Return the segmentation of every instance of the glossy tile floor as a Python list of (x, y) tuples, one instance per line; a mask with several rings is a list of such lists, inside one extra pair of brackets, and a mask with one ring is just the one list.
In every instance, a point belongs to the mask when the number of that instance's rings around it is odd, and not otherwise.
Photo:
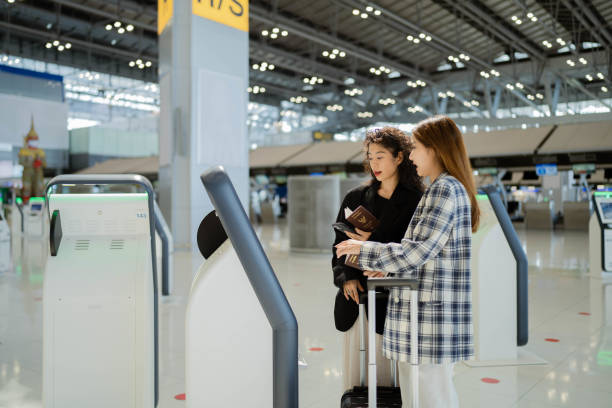
[[(462, 407), (612, 407), (612, 280), (592, 279), (588, 276), (588, 237), (586, 232), (562, 232), (526, 231), (519, 228), (518, 232), (527, 251), (530, 265), (530, 340), (525, 349), (548, 361), (546, 365), (470, 368), (462, 364), (456, 365), (455, 380)], [(299, 322), (300, 353), (308, 365), (300, 368), (300, 407), (305, 408), (337, 407), (342, 393), (341, 348), (342, 336), (334, 330), (332, 312), (335, 289), (332, 285), (329, 254), (290, 253), (288, 247), (288, 232), (285, 224), (256, 228)], [(46, 241), (13, 239), (14, 267), (0, 273), (0, 407), (41, 407), (42, 287), (47, 249)], [(181, 407), (186, 403), (175, 398), (184, 392), (184, 311), (191, 280), (201, 261), (199, 254), (175, 252), (175, 293), (160, 301), (160, 407)], [(484, 383), (482, 378), (494, 378), (498, 383)], [(314, 347), (323, 349), (319, 351), (310, 351)]]

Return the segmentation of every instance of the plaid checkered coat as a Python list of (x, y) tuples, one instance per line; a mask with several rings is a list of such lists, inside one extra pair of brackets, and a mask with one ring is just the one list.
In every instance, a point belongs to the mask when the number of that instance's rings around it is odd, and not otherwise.
[[(441, 364), (470, 359), (474, 355), (473, 341), (471, 275), (471, 205), (465, 188), (457, 179), (443, 172), (428, 188), (421, 199), (401, 243), (387, 243), (366, 242), (362, 245), (359, 258), (360, 265), (364, 270), (383, 271), (394, 277), (416, 277), (420, 280), (419, 293), (419, 363)], [(410, 334), (409, 325), (410, 303), (410, 290), (406, 288), (391, 288), (383, 340), (383, 354), (388, 358), (401, 361), (410, 361)]]

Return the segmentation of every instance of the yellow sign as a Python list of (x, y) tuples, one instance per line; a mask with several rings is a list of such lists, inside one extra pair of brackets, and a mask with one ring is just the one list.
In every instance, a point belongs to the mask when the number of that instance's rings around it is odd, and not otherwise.
[(248, 15), (248, 0), (192, 0), (192, 12), (196, 15), (244, 31), (248, 31), (249, 16)]
[(164, 29), (171, 18), (173, 14), (173, 0), (158, 0), (158, 35), (161, 35)]

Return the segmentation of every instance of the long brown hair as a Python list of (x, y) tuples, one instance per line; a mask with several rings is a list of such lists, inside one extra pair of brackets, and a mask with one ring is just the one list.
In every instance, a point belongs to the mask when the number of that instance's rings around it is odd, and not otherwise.
[(401, 151), (403, 158), (397, 169), (399, 177), (399, 183), (405, 187), (415, 189), (420, 192), (424, 192), (424, 187), (420, 177), (419, 177), (414, 164), (408, 159), (411, 152), (411, 147), (408, 136), (398, 128), (386, 126), (385, 127), (368, 131), (365, 138), (364, 145), (364, 151), (365, 155), (364, 162), (364, 170), (371, 175), (370, 185), (376, 186), (380, 184), (370, 167), (368, 159), (369, 146), (374, 143), (382, 146), (390, 152), (396, 159)]
[(467, 191), (471, 204), (471, 215), (472, 231), (476, 232), (479, 224), (480, 212), (476, 197), (476, 188), (472, 169), (465, 146), (462, 134), (453, 120), (446, 116), (442, 115), (437, 115), (419, 122), (413, 132), (413, 136), (426, 147), (433, 149), (439, 162), (444, 170), (461, 182)]

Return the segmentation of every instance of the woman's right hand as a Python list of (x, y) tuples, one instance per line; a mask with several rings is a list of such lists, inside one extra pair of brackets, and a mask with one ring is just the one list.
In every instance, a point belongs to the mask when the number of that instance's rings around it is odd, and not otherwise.
[(359, 305), (359, 291), (364, 292), (364, 289), (358, 280), (349, 280), (344, 283), (343, 289), (344, 295), (347, 300), (351, 297)]

